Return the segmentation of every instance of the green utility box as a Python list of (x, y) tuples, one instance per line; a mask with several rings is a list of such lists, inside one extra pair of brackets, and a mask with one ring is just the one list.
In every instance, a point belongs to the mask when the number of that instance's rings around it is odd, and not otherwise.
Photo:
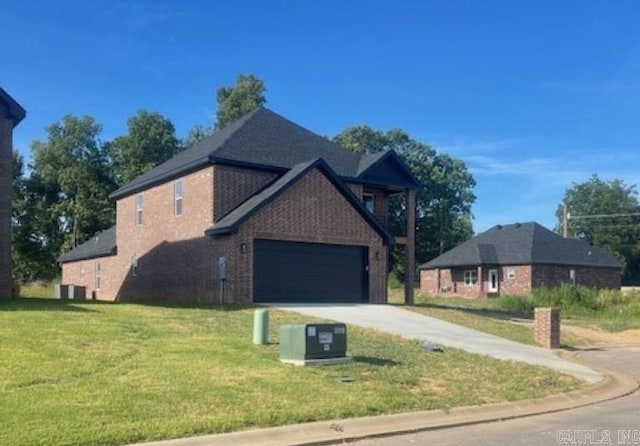
[(281, 326), (279, 334), (280, 338), (280, 359), (286, 361), (298, 361), (319, 360), (335, 358), (343, 358), (346, 356), (347, 344), (347, 338), (346, 325), (342, 323), (332, 323), (330, 324), (309, 324), (287, 325)]

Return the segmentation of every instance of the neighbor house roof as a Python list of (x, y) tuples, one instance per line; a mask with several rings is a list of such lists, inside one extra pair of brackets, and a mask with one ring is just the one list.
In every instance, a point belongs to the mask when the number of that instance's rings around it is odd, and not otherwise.
[[(245, 115), (214, 134), (205, 138), (177, 155), (115, 191), (110, 197), (119, 198), (134, 193), (145, 188), (210, 164), (221, 163), (284, 172), (301, 163), (321, 158), (326, 162), (337, 175), (343, 178), (356, 180), (367, 173), (367, 168), (375, 165), (384, 154), (373, 156), (357, 154), (348, 150), (326, 138), (316, 134), (292, 122), (272, 111), (261, 107)], [(398, 162), (404, 166), (404, 171), (401, 184), (394, 184), (399, 182), (397, 175), (379, 179), (388, 180), (388, 184), (404, 188), (419, 188), (420, 184), (402, 162)], [(396, 165), (400, 158), (396, 156)]]
[(295, 184), (309, 172), (314, 169), (319, 170), (339, 191), (374, 230), (380, 234), (387, 245), (392, 240), (387, 231), (371, 213), (365, 208), (363, 204), (337, 176), (322, 158), (298, 164), (282, 176), (238, 206), (205, 231), (206, 235), (212, 236), (229, 234), (237, 231), (241, 224), (288, 189)]
[(505, 265), (540, 264), (551, 264), (596, 267), (619, 268), (623, 267), (609, 252), (602, 248), (593, 246), (584, 241), (576, 239), (566, 239), (536, 223), (532, 222), (522, 224), (498, 225), (478, 235), (425, 264), (421, 265), (419, 269), (425, 269), (467, 266), (474, 266), (486, 264)]
[(0, 104), (4, 105), (6, 109), (6, 113), (7, 117), (11, 119), (13, 123), (13, 127), (16, 127), (24, 118), (26, 114), (26, 110), (12, 98), (5, 90), (0, 87)]
[(70, 262), (92, 258), (115, 255), (117, 253), (116, 242), (116, 225), (102, 232), (97, 234), (82, 244), (58, 257), (58, 262), (63, 263)]

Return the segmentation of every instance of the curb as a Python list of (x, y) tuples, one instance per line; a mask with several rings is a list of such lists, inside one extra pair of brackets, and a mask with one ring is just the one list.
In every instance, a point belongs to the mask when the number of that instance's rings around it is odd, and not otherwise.
[(404, 434), (427, 430), (446, 428), (512, 419), (573, 409), (614, 399), (631, 394), (639, 388), (639, 384), (630, 374), (598, 367), (579, 360), (576, 353), (560, 351), (556, 354), (565, 359), (588, 366), (603, 374), (604, 379), (583, 389), (536, 399), (454, 408), (450, 410), (437, 410), (413, 412), (338, 420), (323, 421), (269, 428), (264, 428), (221, 434), (207, 435), (189, 438), (142, 443), (145, 446), (266, 446), (270, 445), (297, 446), (327, 445), (369, 438)]

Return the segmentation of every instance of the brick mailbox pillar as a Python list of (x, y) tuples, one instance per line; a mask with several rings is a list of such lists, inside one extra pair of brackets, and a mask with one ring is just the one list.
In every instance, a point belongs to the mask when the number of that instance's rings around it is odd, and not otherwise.
[(536, 343), (546, 348), (552, 349), (560, 347), (560, 310), (557, 308), (535, 308), (534, 326), (535, 338)]

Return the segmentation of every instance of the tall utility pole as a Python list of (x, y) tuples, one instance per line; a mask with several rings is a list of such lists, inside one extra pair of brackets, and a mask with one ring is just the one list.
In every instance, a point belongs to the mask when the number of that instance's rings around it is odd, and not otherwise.
[(11, 225), (13, 178), (13, 157), (12, 146), (13, 128), (25, 117), (26, 111), (0, 87), (0, 298), (6, 298), (11, 297), (12, 282), (11, 267)]
[(563, 206), (563, 236), (564, 238), (568, 238), (568, 222), (569, 218), (568, 209), (566, 202)]

